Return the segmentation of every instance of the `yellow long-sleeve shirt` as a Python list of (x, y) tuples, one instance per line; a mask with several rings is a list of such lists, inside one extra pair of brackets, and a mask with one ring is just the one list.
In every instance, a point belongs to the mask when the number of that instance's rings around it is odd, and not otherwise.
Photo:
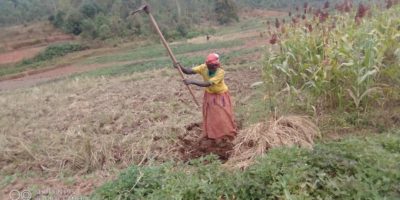
[(206, 65), (207, 64), (203, 64), (192, 68), (192, 70), (203, 77), (204, 81), (209, 82), (212, 84), (212, 85), (206, 88), (206, 92), (216, 94), (220, 94), (228, 91), (228, 88), (224, 81), (224, 78), (225, 72), (221, 67), (217, 69), (216, 73), (210, 76), (209, 71)]

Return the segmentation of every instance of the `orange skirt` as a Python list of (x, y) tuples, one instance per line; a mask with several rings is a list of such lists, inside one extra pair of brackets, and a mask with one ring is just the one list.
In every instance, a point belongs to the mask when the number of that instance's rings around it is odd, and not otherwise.
[(212, 139), (220, 139), (226, 137), (232, 140), (237, 134), (237, 130), (232, 107), (231, 98), (229, 92), (227, 92), (220, 94), (214, 94), (206, 92), (205, 91), (203, 101), (203, 132), (205, 137)]

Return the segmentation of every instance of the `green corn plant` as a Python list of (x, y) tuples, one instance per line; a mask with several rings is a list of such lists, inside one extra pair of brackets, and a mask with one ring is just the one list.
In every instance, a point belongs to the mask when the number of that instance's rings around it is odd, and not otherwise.
[[(316, 21), (312, 22), (316, 28), (311, 31), (305, 27), (284, 25), (288, 31), (280, 36), (280, 51), (267, 52), (264, 64), (264, 71), (266, 82), (275, 93), (275, 97), (292, 101), (290, 105), (295, 104), (313, 110), (318, 107), (325, 107), (322, 109), (343, 109), (357, 112), (366, 111), (368, 104), (375, 103), (378, 95), (386, 96), (386, 101), (395, 100), (395, 95), (388, 95), (395, 93), (399, 94), (400, 72), (398, 58), (400, 46), (400, 35), (398, 27), (400, 23), (400, 6), (396, 6), (391, 9), (383, 11), (371, 9), (372, 17), (367, 19), (362, 19), (356, 23), (354, 19), (354, 14), (346, 14), (328, 18), (326, 22), (315, 25)], [(289, 93), (281, 92), (284, 90)]]

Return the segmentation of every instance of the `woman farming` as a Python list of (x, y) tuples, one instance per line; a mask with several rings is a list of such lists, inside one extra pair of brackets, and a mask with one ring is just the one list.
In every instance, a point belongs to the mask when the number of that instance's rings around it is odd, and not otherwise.
[(205, 138), (215, 139), (217, 143), (221, 142), (223, 139), (227, 139), (231, 140), (235, 137), (237, 133), (231, 101), (231, 99), (228, 88), (224, 81), (225, 72), (221, 66), (218, 54), (213, 53), (208, 55), (204, 64), (191, 68), (186, 68), (179, 65), (175, 65), (180, 67), (185, 74), (198, 74), (203, 77), (204, 81), (189, 80), (185, 78), (184, 83), (188, 85), (192, 84), (201, 87), (205, 87), (203, 102), (203, 133)]

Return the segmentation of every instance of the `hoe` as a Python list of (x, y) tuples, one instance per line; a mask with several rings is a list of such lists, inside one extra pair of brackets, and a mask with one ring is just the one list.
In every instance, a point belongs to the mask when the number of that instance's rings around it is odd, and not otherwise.
[[(150, 20), (156, 31), (159, 35), (161, 39), (162, 43), (167, 50), (170, 57), (171, 58), (174, 65), (175, 66), (181, 66), (181, 65), (177, 60), (168, 44), (159, 28), (159, 27), (153, 16), (150, 11), (150, 7), (148, 4), (144, 4), (139, 8), (131, 13), (131, 15), (132, 15), (141, 11), (143, 11), (149, 15)], [(187, 85), (187, 87), (194, 101), (199, 108), (199, 104), (195, 97), (193, 92), (191, 88)], [(178, 70), (181, 76), (182, 80), (184, 79), (184, 75), (180, 67), (177, 67)]]

